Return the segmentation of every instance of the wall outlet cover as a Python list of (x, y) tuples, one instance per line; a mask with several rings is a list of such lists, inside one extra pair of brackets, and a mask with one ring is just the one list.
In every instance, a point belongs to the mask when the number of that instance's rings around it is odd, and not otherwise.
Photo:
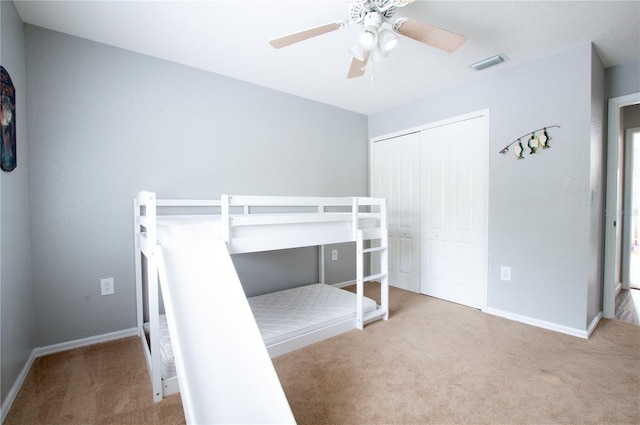
[(112, 278), (104, 278), (100, 280), (101, 288), (101, 294), (102, 296), (107, 295), (111, 295), (115, 293), (114, 283), (114, 279)]

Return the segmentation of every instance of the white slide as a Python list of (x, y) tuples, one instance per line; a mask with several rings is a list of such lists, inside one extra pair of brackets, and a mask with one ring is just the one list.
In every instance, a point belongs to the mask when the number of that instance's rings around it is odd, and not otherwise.
[(248, 303), (225, 243), (176, 231), (164, 237), (158, 250), (159, 276), (174, 354), (181, 395), (187, 424), (208, 424), (261, 423), (294, 424), (295, 420)]

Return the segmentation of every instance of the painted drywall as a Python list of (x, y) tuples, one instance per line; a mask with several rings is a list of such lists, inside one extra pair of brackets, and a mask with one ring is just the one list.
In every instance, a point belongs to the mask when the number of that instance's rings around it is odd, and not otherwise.
[(607, 99), (631, 94), (640, 92), (640, 59), (605, 69), (606, 85), (606, 97)]
[(0, 194), (1, 240), (0, 244), (1, 278), (0, 298), (1, 302), (0, 358), (1, 368), (0, 402), (4, 403), (8, 393), (28, 360), (34, 346), (32, 292), (30, 244), (29, 243), (28, 168), (26, 103), (23, 24), (12, 2), (2, 0), (0, 4), (1, 16), (1, 62), (10, 75), (16, 91), (17, 168), (10, 172), (0, 171)]
[(589, 263), (594, 266), (587, 268), (587, 314), (585, 324), (588, 327), (602, 311), (603, 291), (603, 285), (602, 281), (604, 262), (604, 221), (603, 214), (605, 202), (604, 196), (605, 190), (605, 140), (607, 132), (605, 126), (606, 119), (605, 78), (605, 71), (601, 61), (592, 45), (591, 66), (591, 121), (590, 166), (590, 191), (591, 195), (588, 251)]
[[(590, 229), (601, 192), (592, 192), (591, 177), (602, 164), (592, 164), (591, 141), (592, 45), (587, 44), (518, 66), (501, 65), (490, 69), (467, 84), (448, 88), (410, 103), (369, 117), (369, 137), (375, 137), (485, 109), (490, 109), (489, 189), (488, 308), (578, 331), (586, 330), (589, 279), (598, 265), (592, 263), (591, 234)], [(506, 145), (528, 132), (548, 125), (561, 125), (560, 129), (550, 130), (552, 148), (518, 161), (510, 151), (505, 157), (497, 153)], [(512, 267), (512, 282), (500, 281), (499, 272), (502, 265)]]
[[(225, 193), (236, 194), (344, 196), (367, 195), (367, 120), (365, 116), (202, 71), (35, 27), (26, 25), (26, 57), (28, 92), (31, 221), (33, 246), (33, 268), (36, 345), (42, 346), (134, 327), (135, 309), (132, 222), (132, 198), (141, 189), (156, 191), (160, 197), (209, 198)], [(301, 260), (281, 252), (260, 254), (251, 262), (238, 258), (238, 272), (249, 294), (258, 288), (258, 276), (267, 276), (271, 284), (287, 285), (298, 279), (317, 280), (317, 255), (313, 249)], [(115, 296), (100, 297), (99, 281), (102, 277), (115, 277)]]

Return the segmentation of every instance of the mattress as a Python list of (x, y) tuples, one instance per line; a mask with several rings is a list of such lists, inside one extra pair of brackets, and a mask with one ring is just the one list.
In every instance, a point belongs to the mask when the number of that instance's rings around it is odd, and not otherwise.
[[(266, 346), (288, 339), (349, 319), (356, 317), (356, 305), (357, 297), (354, 293), (327, 285), (318, 283), (248, 298), (249, 303)], [(377, 308), (376, 302), (363, 296), (363, 310), (365, 314)]]
[[(166, 379), (171, 377), (176, 376), (176, 371), (175, 360), (171, 343), (166, 315), (162, 313), (159, 317), (159, 332), (160, 348), (161, 370), (161, 376)], [(145, 322), (144, 328), (145, 332), (149, 333), (149, 324)]]
[[(249, 303), (266, 346), (285, 341), (356, 317), (356, 305), (357, 297), (354, 293), (328, 285), (318, 283), (248, 298)], [(162, 376), (166, 379), (176, 375), (176, 371), (173, 352), (170, 339), (166, 317), (163, 313), (160, 317), (160, 344), (162, 371)], [(365, 314), (377, 308), (376, 301), (363, 296), (363, 310)]]

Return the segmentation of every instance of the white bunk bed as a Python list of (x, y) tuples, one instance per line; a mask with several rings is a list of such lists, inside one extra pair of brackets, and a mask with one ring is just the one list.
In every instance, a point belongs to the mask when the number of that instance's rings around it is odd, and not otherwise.
[[(134, 219), (138, 330), (146, 357), (156, 402), (180, 389), (171, 364), (171, 350), (176, 352), (175, 360), (186, 356), (183, 350), (202, 344), (207, 335), (207, 312), (216, 310), (220, 304), (220, 293), (213, 293), (216, 283), (198, 286), (201, 295), (183, 287), (189, 279), (189, 269), (181, 275), (179, 271), (183, 264), (172, 265), (173, 257), (182, 256), (193, 268), (204, 267), (204, 275), (219, 273), (224, 264), (228, 268), (226, 278), (238, 283), (234, 293), (243, 293), (232, 263), (223, 257), (235, 254), (350, 242), (356, 243), (356, 294), (324, 284), (324, 249), (319, 249), (319, 283), (237, 301), (238, 305), (233, 307), (234, 316), (246, 312), (248, 327), (256, 328), (269, 355), (273, 357), (354, 328), (362, 329), (365, 324), (380, 319), (389, 319), (386, 203), (384, 199), (361, 197), (346, 198), (237, 196), (224, 195), (218, 200), (191, 200), (157, 199), (153, 192), (140, 192), (134, 201)], [(175, 361), (184, 400), (186, 369), (194, 369), (194, 362), (216, 363), (221, 370), (227, 367), (214, 359), (195, 358), (191, 356), (188, 366)], [(364, 282), (375, 280), (381, 282), (381, 305), (363, 296)], [(316, 321), (306, 322), (300, 304), (307, 304)], [(195, 263), (204, 250), (217, 258)], [(364, 276), (365, 258), (368, 254), (373, 274)], [(185, 325), (187, 314), (201, 323), (191, 323), (191, 331)], [(252, 334), (253, 330), (238, 329), (239, 334)], [(163, 297), (166, 315), (160, 314)], [(312, 299), (325, 301), (324, 308)], [(201, 305), (201, 312), (197, 314), (195, 304)], [(276, 306), (280, 306), (280, 313), (274, 314)], [(329, 309), (330, 317), (321, 317)], [(216, 252), (213, 246), (224, 247)], [(224, 299), (225, 309), (230, 300)], [(248, 385), (255, 386), (254, 378)]]

